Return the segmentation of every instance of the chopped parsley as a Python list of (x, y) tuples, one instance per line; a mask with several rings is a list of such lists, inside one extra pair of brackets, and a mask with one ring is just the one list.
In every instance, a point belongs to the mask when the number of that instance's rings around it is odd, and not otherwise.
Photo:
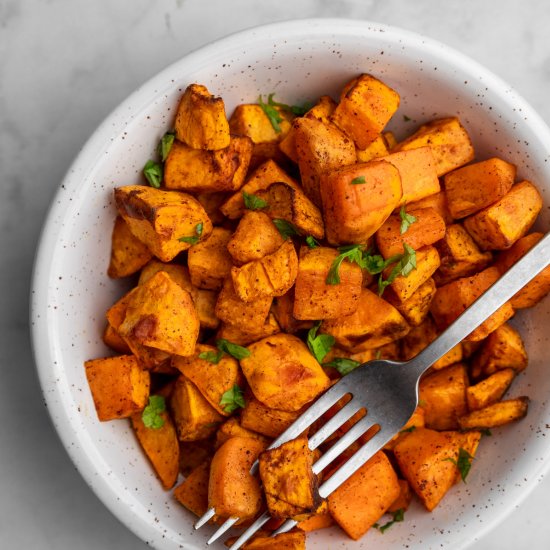
[(272, 221), (278, 230), (281, 235), (285, 240), (292, 236), (297, 236), (300, 234), (295, 226), (291, 223), (283, 219), (276, 218), (272, 220)]
[(343, 377), (359, 366), (361, 363), (353, 359), (340, 357), (336, 357), (330, 361), (323, 364), (323, 366), (329, 366), (335, 368)]
[(279, 124), (283, 121), (283, 118), (274, 104), (272, 98), (274, 94), (273, 93), (268, 95), (267, 103), (264, 103), (261, 94), (258, 98), (258, 103), (265, 114), (268, 118), (275, 132), (280, 133), (281, 129)]
[(413, 425), (408, 428), (402, 429), (399, 433), (401, 434), (410, 433), (416, 430), (418, 428), (414, 425)]
[(459, 448), (459, 452), (457, 460), (451, 457), (443, 459), (444, 461), (448, 461), (452, 463), (456, 466), (460, 473), (461, 478), (464, 483), (466, 482), (466, 478), (468, 475), (471, 468), (471, 463), (474, 458), (469, 452), (462, 448)]
[(243, 200), (246, 208), (250, 210), (258, 210), (266, 207), (268, 203), (263, 199), (253, 194), (250, 194), (245, 191), (242, 191)]
[(331, 335), (323, 334), (317, 335), (317, 332), (322, 322), (318, 321), (308, 332), (307, 343), (309, 349), (320, 364), (331, 349), (335, 342), (335, 338)]
[(250, 356), (250, 351), (244, 347), (233, 343), (225, 339), (220, 339), (216, 340), (217, 351), (207, 351), (200, 353), (198, 357), (218, 365), (224, 354), (228, 354), (238, 360), (240, 360)]
[(223, 356), (224, 352), (220, 350), (216, 351), (207, 351), (203, 352), (198, 355), (199, 358), (210, 362), (214, 364), (218, 364)]
[(143, 169), (143, 173), (150, 186), (154, 188), (159, 189), (161, 185), (163, 178), (163, 169), (162, 165), (152, 160), (148, 160)]
[(358, 176), (351, 180), (351, 184), (354, 185), (362, 184), (366, 183), (365, 176)]
[(203, 223), (201, 222), (196, 225), (195, 230), (195, 235), (186, 237), (188, 236), (181, 237), (178, 239), (180, 242), (184, 242), (193, 245), (197, 244), (203, 232)]
[(268, 104), (275, 107), (279, 107), (281, 109), (291, 113), (297, 116), (302, 116), (310, 110), (313, 105), (308, 102), (302, 105), (290, 105), (274, 101), (273, 99), (274, 93), (268, 95)]
[(410, 225), (417, 221), (416, 217), (410, 214), (406, 213), (405, 209), (405, 205), (402, 205), (400, 210), (399, 215), (401, 219), (400, 234), (403, 234), (409, 229)]
[(161, 139), (158, 148), (158, 152), (161, 158), (162, 162), (165, 162), (171, 149), (174, 142), (175, 136), (174, 132), (167, 132)]
[(311, 235), (307, 236), (305, 240), (307, 245), (310, 249), (313, 249), (318, 247), (320, 246), (319, 242), (312, 236)]
[(398, 276), (402, 276), (407, 277), (412, 270), (416, 269), (416, 251), (406, 243), (403, 243), (405, 251), (392, 269), (387, 279), (383, 279), (381, 275), (378, 280), (378, 294), (381, 296), (387, 286), (391, 284)]
[(393, 519), (383, 525), (379, 525), (378, 523), (376, 523), (372, 526), (376, 528), (382, 533), (383, 533), (395, 523), (404, 521), (404, 509), (401, 508), (399, 509), (393, 513)]
[(363, 267), (363, 257), (364, 251), (361, 245), (350, 245), (338, 248), (339, 254), (332, 263), (326, 278), (326, 284), (335, 285), (340, 283), (339, 269), (343, 261), (346, 260), (357, 263), (359, 266)]
[(156, 429), (160, 429), (165, 423), (164, 419), (160, 414), (166, 410), (164, 397), (157, 395), (149, 396), (149, 404), (143, 409), (141, 417), (143, 423), (147, 428)]
[(241, 388), (236, 384), (232, 388), (224, 392), (220, 400), (219, 404), (223, 409), (227, 413), (231, 413), (239, 408), (244, 408), (246, 404), (244, 398), (243, 392)]

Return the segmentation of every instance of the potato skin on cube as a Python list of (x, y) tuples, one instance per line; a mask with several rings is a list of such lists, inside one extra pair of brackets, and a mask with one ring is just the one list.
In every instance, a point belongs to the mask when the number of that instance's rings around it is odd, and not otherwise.
[(196, 149), (213, 150), (222, 149), (229, 146), (230, 142), (229, 124), (226, 117), (223, 99), (212, 95), (205, 86), (197, 84), (191, 84), (186, 89), (179, 103), (174, 124), (177, 139)]
[(240, 361), (241, 367), (253, 393), (257, 399), (269, 407), (286, 411), (296, 411), (316, 397), (329, 386), (330, 381), (319, 364), (311, 354), (305, 344), (295, 336), (281, 333), (269, 337), (252, 344), (248, 348), (251, 355)]
[(130, 355), (113, 357), (86, 361), (84, 367), (99, 421), (105, 421), (129, 417), (134, 413), (143, 409), (147, 404), (149, 395), (150, 379), (149, 373), (142, 368), (136, 358)]
[(477, 384), (467, 388), (467, 397), (468, 409), (471, 411), (478, 410), (498, 402), (504, 395), (516, 376), (514, 369), (506, 368), (495, 372)]
[(382, 82), (369, 74), (362, 74), (347, 84), (342, 93), (339, 102), (330, 119), (347, 134), (354, 142), (358, 149), (364, 149), (377, 138), (398, 108), (400, 100), (398, 93)]
[(320, 180), (320, 186), (325, 224), (326, 239), (333, 245), (364, 243), (377, 231), (399, 204), (402, 196), (401, 179), (398, 170), (391, 164), (385, 161), (375, 160), (368, 163), (360, 163), (324, 173)]
[(389, 294), (385, 297), (401, 314), (412, 328), (413, 327), (421, 325), (428, 315), (431, 303), (436, 292), (436, 285), (434, 279), (430, 277), (427, 281), (420, 285), (410, 297), (403, 301), (395, 300)]
[(504, 425), (521, 419), (525, 417), (528, 411), (529, 397), (523, 396), (518, 398), (501, 401), (495, 403), (473, 411), (466, 415), (459, 418), (459, 425), (461, 430), (475, 430), (488, 429)]
[(197, 236), (197, 225), (202, 224), (202, 232), (199, 239), (205, 239), (212, 231), (212, 224), (201, 204), (190, 195), (172, 191), (164, 191), (150, 187), (135, 185), (115, 188), (115, 201), (118, 212), (125, 220), (133, 234), (146, 245), (157, 258), (164, 262), (169, 262), (179, 253), (190, 248), (191, 244), (178, 240), (182, 237), (192, 237)]

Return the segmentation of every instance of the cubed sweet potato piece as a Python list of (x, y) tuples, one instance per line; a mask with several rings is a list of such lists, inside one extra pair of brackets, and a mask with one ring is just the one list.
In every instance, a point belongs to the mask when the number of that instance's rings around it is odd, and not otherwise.
[(194, 441), (206, 438), (215, 433), (218, 426), (224, 421), (224, 417), (213, 407), (210, 404), (194, 384), (184, 376), (180, 375), (177, 379), (170, 400), (170, 409), (172, 413), (178, 435), (179, 441)]
[(282, 120), (279, 123), (279, 131), (276, 130), (260, 104), (240, 104), (235, 109), (229, 120), (230, 129), (232, 134), (247, 136), (256, 144), (272, 142), (277, 142), (289, 132), (293, 116), (287, 111), (275, 106), (273, 107), (278, 113)]
[(131, 350), (126, 342), (114, 328), (108, 323), (103, 334), (103, 341), (108, 347), (121, 354), (127, 355), (131, 354)]
[(174, 496), (178, 502), (198, 517), (201, 517), (208, 509), (208, 486), (210, 474), (210, 460), (203, 462), (195, 468), (192, 471), (174, 490)]
[(336, 319), (323, 320), (319, 332), (332, 335), (335, 339), (338, 346), (351, 351), (359, 351), (376, 348), (405, 336), (409, 330), (409, 326), (399, 312), (393, 306), (370, 290), (363, 288), (361, 293), (356, 311), (350, 315)]
[(400, 511), (406, 511), (410, 505), (413, 497), (413, 493), (409, 483), (404, 479), (398, 479), (400, 489), (400, 493), (396, 500), (390, 506), (387, 511), (389, 513), (394, 513)]
[[(492, 285), (501, 275), (496, 267), (490, 267), (472, 276), (461, 278), (438, 288), (431, 305), (431, 312), (439, 329), (444, 330), (468, 307)], [(467, 337), (468, 340), (479, 340), (483, 339), (513, 316), (514, 312), (511, 303), (507, 302), (502, 306)]]
[(500, 400), (506, 392), (515, 377), (516, 373), (514, 369), (506, 368), (495, 372), (480, 382), (467, 388), (467, 397), (468, 407), (470, 411), (481, 409)]
[(238, 345), (245, 346), (269, 336), (281, 332), (281, 328), (272, 312), (269, 312), (265, 321), (261, 324), (246, 326), (239, 324), (222, 323), (216, 335), (217, 339), (223, 338)]
[(215, 227), (209, 237), (193, 246), (188, 253), (188, 267), (192, 284), (198, 288), (213, 290), (217, 290), (222, 287), (224, 279), (229, 275), (232, 265), (232, 260), (227, 248), (228, 243), (233, 233), (228, 229), (220, 227)]
[(439, 432), (425, 428), (417, 428), (399, 441), (394, 450), (394, 455), (403, 475), (428, 511), (432, 511), (439, 503), (448, 490), (454, 485), (456, 478), (456, 467), (452, 460), (457, 461), (459, 450), (458, 438), (454, 437), (455, 432)]
[(362, 270), (356, 263), (342, 262), (339, 271), (340, 283), (335, 285), (327, 284), (326, 280), (330, 269), (334, 261), (339, 254), (337, 250), (329, 247), (316, 247), (312, 249), (304, 245), (300, 249), (298, 272), (295, 285), (293, 316), (299, 320), (333, 319), (352, 314), (356, 309), (362, 287)]
[(421, 325), (429, 313), (430, 306), (436, 291), (436, 286), (433, 278), (429, 278), (426, 282), (421, 285), (410, 297), (402, 302), (401, 301), (392, 299), (390, 292), (386, 298), (402, 315), (411, 327)]
[(312, 469), (314, 457), (308, 446), (307, 437), (301, 436), (272, 449), (262, 452), (259, 457), (259, 471), (270, 515), (275, 518), (285, 519), (313, 512), (320, 503), (317, 484), (317, 478)]
[(535, 186), (530, 181), (523, 181), (514, 185), (508, 193), (498, 201), (464, 220), (464, 226), (482, 250), (503, 250), (509, 248), (520, 238), (526, 234), (533, 224), (542, 207), (542, 198)]
[(523, 397), (498, 402), (480, 409), (471, 412), (459, 418), (459, 425), (461, 430), (481, 430), (501, 426), (521, 419), (526, 416), (528, 409), (529, 397), (521, 396)]
[(371, 160), (378, 159), (387, 156), (390, 152), (388, 148), (387, 142), (383, 135), (379, 135), (376, 139), (369, 144), (365, 149), (356, 149), (357, 162), (368, 162)]
[(246, 400), (246, 406), (241, 412), (241, 423), (242, 427), (264, 435), (271, 438), (275, 438), (285, 431), (299, 415), (301, 411), (287, 411), (274, 409), (265, 405), (257, 399), (253, 398)]
[(407, 204), (424, 198), (432, 195), (440, 191), (440, 185), (436, 167), (436, 162), (431, 147), (420, 147), (418, 148), (394, 152), (380, 159), (391, 163), (399, 170), (402, 186), (402, 195), (400, 204)]
[(164, 184), (167, 189), (189, 192), (198, 192), (207, 193), (234, 191), (238, 190), (243, 184), (252, 156), (252, 142), (248, 137), (234, 136), (227, 147), (213, 151), (209, 151), (190, 147), (176, 140), (173, 143), (164, 165)]
[(351, 476), (328, 497), (328, 504), (331, 515), (339, 525), (352, 539), (357, 540), (365, 534), (385, 513), (400, 494), (400, 487), (396, 473), (387, 456), (382, 452), (378, 452)]
[(306, 345), (297, 337), (281, 333), (269, 337), (252, 344), (248, 347), (251, 355), (240, 361), (241, 367), (250, 387), (256, 398), (269, 407), (287, 411), (295, 411), (311, 401), (327, 388), (330, 382), (323, 370), (309, 351)]
[(165, 271), (160, 271), (145, 283), (137, 287), (128, 301), (124, 320), (118, 329), (120, 333), (127, 342), (136, 342), (140, 345), (155, 348), (171, 354), (187, 356), (193, 354), (199, 331), (200, 323), (190, 294), (173, 281)]
[(216, 510), (216, 514), (224, 518), (237, 517), (243, 520), (254, 517), (260, 510), (262, 502), (262, 494), (258, 479), (250, 474), (250, 468), (259, 455), (264, 449), (264, 444), (255, 439), (246, 437), (233, 437), (224, 443), (216, 452), (212, 460), (210, 468), (210, 476), (208, 490), (208, 505)]
[(328, 509), (328, 502), (325, 500), (313, 515), (301, 521), (297, 524), (297, 528), (306, 533), (329, 527), (334, 525), (334, 521)]
[(238, 219), (243, 215), (245, 208), (243, 193), (254, 194), (260, 190), (265, 189), (275, 182), (284, 182), (296, 188), (299, 187), (298, 183), (290, 176), (273, 160), (267, 160), (255, 169), (252, 174), (248, 177), (245, 183), (241, 189), (224, 202), (220, 209), (223, 214), (230, 219)]
[(326, 237), (329, 243), (334, 245), (364, 243), (377, 231), (400, 202), (402, 194), (401, 182), (399, 171), (391, 164), (385, 161), (375, 160), (368, 163), (359, 163), (325, 173), (321, 176), (320, 186), (325, 224)]
[(450, 430), (458, 428), (458, 418), (468, 412), (466, 393), (468, 385), (468, 379), (466, 366), (460, 362), (446, 368), (429, 373), (422, 378), (419, 385), (419, 399), (425, 412), (425, 424), (427, 428), (438, 430)]
[(415, 221), (414, 220), (402, 234), (401, 230), (402, 220), (400, 215), (392, 215), (386, 220), (376, 233), (376, 243), (381, 254), (387, 259), (397, 254), (402, 254), (404, 251), (403, 243), (407, 243), (411, 247), (416, 250), (424, 246), (431, 245), (444, 237), (446, 229), (445, 223), (443, 219), (435, 209), (431, 208), (424, 208), (422, 209), (407, 209), (406, 213), (414, 217)]
[(234, 233), (227, 244), (227, 249), (234, 261), (238, 264), (244, 264), (254, 260), (258, 260), (267, 255), (275, 252), (283, 243), (283, 238), (280, 233), (267, 214), (259, 211), (247, 210), (241, 219)]
[(369, 74), (362, 74), (347, 84), (342, 93), (339, 102), (330, 119), (347, 134), (354, 142), (358, 149), (364, 149), (377, 138), (399, 107), (399, 94), (381, 81)]
[(302, 190), (283, 182), (272, 183), (267, 189), (257, 191), (257, 196), (266, 201), (268, 205), (263, 209), (272, 219), (282, 219), (293, 224), (300, 233), (306, 235), (310, 235), (316, 238), (320, 239), (324, 238), (324, 227), (321, 213), (317, 207), (305, 194)]
[(382, 448), (386, 451), (393, 451), (396, 445), (401, 439), (405, 437), (411, 432), (419, 428), (425, 428), (425, 412), (422, 406), (417, 406), (410, 418), (400, 431)]
[(211, 437), (207, 439), (192, 441), (179, 441), (180, 451), (180, 471), (184, 477), (188, 477), (193, 470), (205, 462), (209, 464), (215, 450), (214, 447), (214, 439)]
[(474, 156), (474, 149), (467, 132), (456, 116), (435, 120), (423, 125), (413, 134), (393, 148), (392, 152), (404, 151), (421, 147), (430, 146), (435, 159), (436, 170), (439, 177), (473, 160)]
[(129, 417), (134, 413), (143, 409), (147, 404), (149, 395), (150, 381), (150, 374), (142, 368), (134, 356), (125, 355), (114, 357), (90, 360), (85, 362), (85, 370), (99, 421), (104, 421)]
[(168, 412), (166, 410), (159, 413), (164, 423), (161, 427), (155, 428), (149, 428), (143, 422), (141, 412), (135, 413), (131, 416), (131, 423), (138, 440), (151, 463), (164, 488), (169, 489), (175, 485), (179, 472), (179, 444), (174, 424)]
[(127, 224), (121, 216), (117, 216), (113, 227), (110, 262), (107, 273), (110, 278), (120, 278), (129, 276), (139, 271), (153, 256), (149, 248), (136, 237), (133, 234)]
[(445, 221), (446, 225), (450, 225), (454, 221), (448, 209), (447, 200), (445, 192), (443, 190), (413, 202), (408, 203), (408, 209), (430, 208), (434, 208)]
[(294, 284), (298, 270), (298, 257), (293, 243), (289, 238), (274, 253), (266, 255), (260, 259), (247, 263), (240, 267), (235, 266), (231, 268), (231, 276), (236, 294), (245, 302), (251, 302), (266, 296), (280, 296), (286, 293)]
[(115, 189), (115, 201), (118, 212), (128, 225), (129, 229), (138, 239), (144, 243), (157, 258), (164, 262), (170, 262), (177, 254), (193, 246), (188, 242), (180, 241), (181, 237), (196, 237), (203, 240), (208, 237), (212, 231), (212, 224), (201, 204), (194, 198), (188, 194), (171, 191), (164, 191), (147, 186), (131, 185)]
[(299, 320), (294, 317), (295, 287), (292, 287), (288, 292), (281, 296), (274, 299), (271, 310), (279, 325), (282, 331), (293, 334), (301, 330), (310, 328), (314, 325), (312, 321), (305, 321)]
[(174, 124), (177, 139), (196, 149), (217, 150), (229, 146), (230, 140), (229, 126), (225, 112), (225, 106), (222, 98), (213, 96), (204, 85), (191, 84), (186, 89), (179, 103)]
[(466, 230), (461, 224), (456, 223), (449, 225), (443, 238), (435, 245), (440, 255), (440, 266), (435, 274), (435, 278), (439, 287), (459, 278), (472, 275), (486, 268), (490, 263), (492, 259), (492, 252), (481, 252), (475, 242)]
[[(550, 265), (530, 281), (519, 291), (514, 296), (510, 301), (514, 309), (534, 307), (540, 300), (550, 292)], [(525, 236), (516, 241), (510, 249), (500, 252), (494, 264), (499, 270), (503, 274), (532, 248), (544, 235), (537, 232)]]
[(294, 142), (303, 187), (306, 194), (316, 205), (321, 206), (321, 200), (319, 188), (319, 180), (322, 173), (355, 163), (357, 159), (354, 144), (338, 127), (331, 123), (314, 118), (301, 117), (296, 119), (293, 124)]
[(292, 530), (292, 531), (281, 533), (275, 536), (260, 535), (243, 545), (243, 550), (306, 550), (306, 533), (302, 530)]
[(225, 220), (225, 216), (221, 213), (220, 208), (227, 198), (227, 193), (223, 192), (204, 192), (202, 193), (195, 194), (195, 198), (198, 200), (205, 210), (213, 225), (217, 226), (223, 224)]
[(221, 425), (216, 434), (216, 448), (219, 448), (226, 441), (232, 437), (250, 437), (256, 439), (264, 444), (264, 448), (267, 448), (269, 443), (269, 439), (261, 434), (248, 429), (242, 426), (236, 417), (231, 417)]
[(501, 199), (511, 188), (515, 180), (516, 170), (515, 165), (495, 157), (484, 161), (475, 163), (458, 169), (446, 174), (444, 178), (444, 183), (449, 209), (453, 218), (458, 219), (471, 215)]

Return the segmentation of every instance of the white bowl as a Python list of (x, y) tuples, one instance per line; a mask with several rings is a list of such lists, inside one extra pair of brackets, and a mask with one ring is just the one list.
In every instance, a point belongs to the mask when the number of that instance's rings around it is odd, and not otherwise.
[[(90, 139), (70, 169), (55, 198), (45, 225), (35, 265), (32, 300), (33, 343), (39, 376), (51, 417), (67, 450), (80, 472), (105, 505), (130, 529), (156, 549), (204, 548), (209, 528), (194, 533), (191, 515), (162, 490), (126, 422), (99, 423), (84, 374), (83, 361), (109, 354), (101, 339), (105, 311), (123, 291), (119, 282), (110, 281), (106, 276), (114, 211), (112, 188), (137, 182), (141, 170), (163, 133), (172, 126), (171, 116), (181, 92), (191, 82), (201, 83), (223, 98), (229, 115), (238, 102), (255, 102), (259, 94), (276, 93), (275, 99), (287, 103), (299, 103), (329, 93), (335, 96), (348, 79), (362, 72), (373, 73), (399, 92), (402, 104), (391, 125), (400, 137), (421, 122), (446, 115), (458, 115), (471, 134), (479, 159), (498, 154), (517, 165), (519, 177), (533, 180), (544, 195), (545, 205), (538, 227), (548, 227), (550, 188), (550, 131), (527, 103), (511, 88), (474, 61), (441, 44), (406, 31), (374, 23), (334, 19), (295, 21), (270, 25), (238, 33), (187, 55), (142, 86), (108, 117)], [(550, 438), (545, 437), (550, 418), (550, 385), (545, 356), (548, 346), (550, 303), (547, 299), (533, 310), (519, 313), (515, 321), (525, 338), (531, 365), (515, 382), (510, 394), (531, 396), (532, 401), (527, 419), (493, 432), (493, 437), (484, 437), (467, 484), (457, 485), (431, 515), (416, 505), (406, 513), (406, 521), (395, 525), (383, 535), (373, 530), (356, 544), (335, 529), (314, 533), (308, 540), (308, 548), (350, 547), (376, 550), (394, 547), (462, 549), (501, 520), (532, 489), (550, 463)]]

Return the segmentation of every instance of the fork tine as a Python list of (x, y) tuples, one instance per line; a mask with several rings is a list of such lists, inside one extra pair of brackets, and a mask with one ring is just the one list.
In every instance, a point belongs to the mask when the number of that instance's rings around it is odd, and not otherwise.
[(296, 526), (298, 522), (292, 519), (288, 519), (277, 529), (271, 534), (271, 536), (275, 536), (279, 534), (284, 533), (290, 530), (295, 526)]
[(228, 550), (236, 550), (253, 536), (270, 518), (270, 514), (266, 511), (251, 525), (245, 530), (233, 544)]
[(214, 542), (220, 537), (237, 522), (239, 518), (228, 518), (207, 541), (207, 545), (211, 545)]
[(196, 530), (200, 528), (204, 525), (211, 519), (214, 517), (215, 513), (215, 509), (213, 508), (209, 508), (205, 514), (200, 518), (197, 521), (194, 525), (194, 527)]

